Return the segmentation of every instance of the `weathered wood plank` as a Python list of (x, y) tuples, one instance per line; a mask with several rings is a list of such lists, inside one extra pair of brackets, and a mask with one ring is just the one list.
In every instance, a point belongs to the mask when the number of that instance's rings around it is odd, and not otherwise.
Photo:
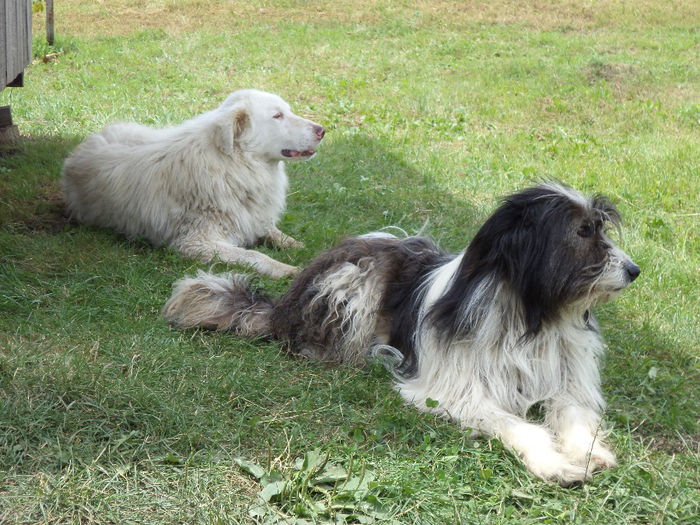
[(17, 56), (18, 48), (17, 44), (18, 38), (18, 4), (14, 1), (6, 2), (6, 19), (5, 23), (6, 45), (7, 81), (10, 81), (14, 79), (19, 68)]
[(54, 45), (54, 9), (53, 0), (46, 0), (45, 4), (46, 10), (46, 35), (47, 43), (52, 46)]
[(8, 85), (22, 74), (26, 65), (31, 62), (31, 0), (1, 0), (0, 5), (0, 89)]
[(0, 89), (7, 84), (6, 57), (6, 39), (5, 22), (6, 18), (5, 11), (5, 1), (0, 1), (0, 27), (3, 31), (0, 31)]
[(25, 56), (26, 64), (30, 64), (32, 60), (32, 9), (31, 2), (29, 1), (25, 10), (25, 27), (27, 32), (25, 41), (26, 43)]
[(7, 59), (8, 54), (7, 33), (6, 27), (7, 25), (7, 11), (6, 2), (0, 2), (0, 28), (3, 30), (0, 33), (0, 89), (5, 86), (8, 81), (7, 76), (8, 76)]

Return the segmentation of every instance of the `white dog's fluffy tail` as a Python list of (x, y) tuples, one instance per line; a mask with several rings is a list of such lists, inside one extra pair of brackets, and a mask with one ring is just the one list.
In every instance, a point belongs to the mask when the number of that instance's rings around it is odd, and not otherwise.
[(269, 299), (255, 294), (251, 291), (247, 277), (243, 275), (230, 273), (217, 275), (206, 273), (200, 270), (196, 277), (186, 277), (179, 280), (173, 285), (173, 293), (165, 305), (162, 312), (164, 319), (171, 324), (181, 328), (199, 327), (223, 331), (231, 330), (246, 337), (253, 337), (269, 335), (271, 331), (270, 314), (273, 305)]

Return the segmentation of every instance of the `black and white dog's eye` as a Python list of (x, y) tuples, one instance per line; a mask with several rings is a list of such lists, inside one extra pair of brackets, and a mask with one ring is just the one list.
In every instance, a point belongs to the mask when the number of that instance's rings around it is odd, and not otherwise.
[(277, 113), (272, 117), (275, 119), (281, 119), (283, 118), (283, 114), (280, 112), (278, 113)]
[(590, 237), (593, 233), (593, 229), (592, 225), (588, 223), (583, 223), (579, 228), (577, 232), (577, 234), (581, 237), (586, 238)]

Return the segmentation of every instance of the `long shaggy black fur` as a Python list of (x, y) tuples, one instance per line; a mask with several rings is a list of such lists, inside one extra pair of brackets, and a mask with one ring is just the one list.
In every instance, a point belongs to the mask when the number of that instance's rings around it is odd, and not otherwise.
[(579, 228), (587, 228), (587, 239), (603, 231), (606, 221), (619, 230), (620, 217), (616, 209), (604, 196), (593, 197), (590, 209), (571, 205), (571, 196), (564, 193), (553, 194), (550, 186), (541, 185), (524, 190), (505, 198), (500, 206), (483, 225), (468, 246), (452, 285), (432, 307), (430, 316), (445, 339), (465, 338), (479, 321), (479, 316), (465, 315), (466, 310), (486, 311), (494, 297), (478, 292), (486, 280), (504, 281), (521, 300), (526, 329), (524, 337), (534, 337), (546, 322), (553, 321), (565, 305), (585, 295), (590, 284), (604, 271), (607, 247), (604, 243), (589, 243), (582, 247), (572, 235), (571, 223), (580, 223)]
[[(608, 228), (620, 229), (620, 215), (608, 200), (601, 196), (587, 197), (562, 184), (546, 182), (506, 197), (461, 254), (447, 254), (426, 237), (397, 238), (381, 232), (349, 239), (319, 256), (295, 278), (287, 292), (278, 300), (253, 293), (242, 276), (204, 274), (179, 280), (163, 312), (168, 322), (181, 327), (198, 326), (232, 331), (248, 337), (267, 336), (285, 342), (294, 353), (330, 362), (359, 363), (378, 348), (397, 358), (396, 387), (404, 399), (419, 409), (444, 415), (475, 431), (500, 438), (517, 452), (534, 475), (566, 485), (585, 480), (594, 469), (615, 466), (615, 455), (600, 441), (599, 428), (604, 407), (598, 365), (605, 346), (590, 308), (615, 297), (640, 274), (639, 267), (607, 237)], [(541, 402), (546, 413), (543, 425), (526, 421), (528, 409)]]
[(274, 338), (290, 342), (290, 348), (298, 351), (310, 346), (329, 349), (334, 347), (333, 339), (337, 336), (337, 332), (328, 329), (324, 322), (328, 315), (329, 307), (326, 301), (315, 301), (312, 313), (299, 306), (311, 304), (318, 294), (317, 282), (320, 275), (333, 274), (339, 267), (348, 263), (358, 265), (371, 260), (380, 281), (386, 284), (377, 313), (378, 318), (390, 324), (388, 344), (402, 352), (403, 360), (398, 369), (405, 374), (414, 373), (416, 357), (413, 335), (416, 329), (418, 310), (415, 305), (420, 302), (421, 292), (420, 288), (427, 274), (443, 264), (452, 256), (445, 254), (431, 239), (420, 237), (409, 237), (401, 240), (391, 236), (369, 236), (349, 239), (315, 259), (293, 282), (289, 290), (273, 306), (270, 315)]

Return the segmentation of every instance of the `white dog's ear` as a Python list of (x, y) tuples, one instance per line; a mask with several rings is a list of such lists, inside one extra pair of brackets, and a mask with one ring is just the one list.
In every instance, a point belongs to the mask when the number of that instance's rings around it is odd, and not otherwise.
[(219, 124), (216, 135), (217, 145), (224, 153), (232, 155), (235, 142), (239, 139), (242, 134), (250, 127), (250, 119), (247, 111), (243, 108), (237, 108), (227, 115), (225, 119)]
[(250, 125), (250, 119), (248, 113), (245, 109), (240, 109), (234, 112), (233, 125), (233, 139), (237, 140)]

